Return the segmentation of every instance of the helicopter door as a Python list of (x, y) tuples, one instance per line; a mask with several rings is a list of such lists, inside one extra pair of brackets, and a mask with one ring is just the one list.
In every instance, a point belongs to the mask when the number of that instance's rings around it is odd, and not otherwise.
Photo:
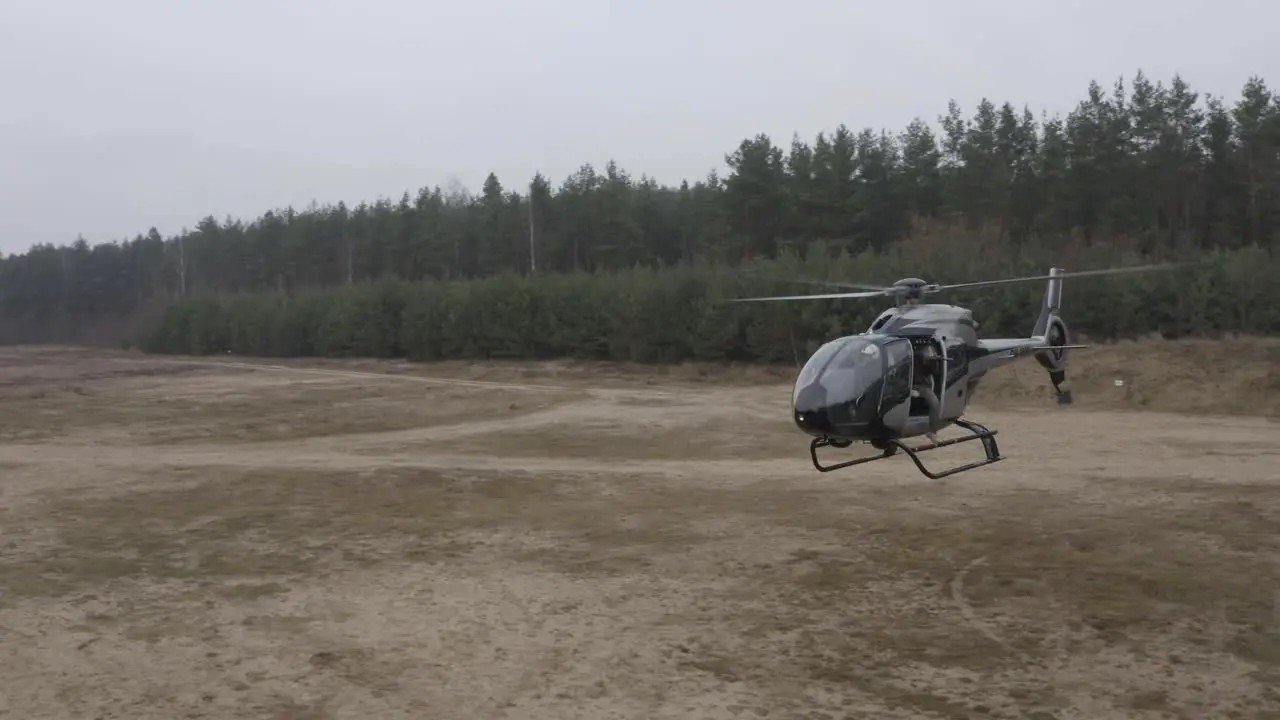
[(908, 401), (913, 381), (913, 353), (910, 341), (905, 339), (891, 341), (885, 344), (884, 351), (886, 362), (884, 387), (881, 403), (881, 411), (884, 412)]
[(949, 371), (949, 359), (948, 354), (945, 350), (946, 344), (945, 336), (939, 344), (943, 346), (944, 351), (938, 353), (938, 366), (935, 381), (935, 392), (938, 398), (939, 404), (939, 417), (946, 417), (946, 381)]
[(945, 352), (943, 358), (942, 390), (939, 396), (943, 406), (943, 418), (955, 419), (963, 413), (968, 400), (965, 396), (966, 383), (962, 381), (968, 368), (967, 348), (963, 340), (954, 337), (944, 338)]
[[(945, 371), (944, 354), (940, 349), (940, 345), (932, 338), (919, 338), (909, 345), (913, 355), (911, 362), (912, 370), (912, 382), (915, 383), (914, 374), (918, 371), (921, 376), (918, 382), (928, 387), (939, 400), (938, 412), (942, 410), (941, 403), (942, 388), (946, 386), (942, 381)], [(913, 397), (910, 403), (910, 417), (927, 417), (931, 415), (931, 407), (924, 397)], [(916, 390), (914, 383), (911, 389)]]

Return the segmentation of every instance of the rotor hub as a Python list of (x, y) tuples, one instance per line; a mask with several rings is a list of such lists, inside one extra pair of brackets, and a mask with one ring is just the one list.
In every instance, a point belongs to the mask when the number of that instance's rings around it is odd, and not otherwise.
[(929, 285), (926, 281), (918, 278), (905, 278), (897, 281), (892, 285), (894, 295), (903, 303), (915, 303), (920, 301), (923, 297)]

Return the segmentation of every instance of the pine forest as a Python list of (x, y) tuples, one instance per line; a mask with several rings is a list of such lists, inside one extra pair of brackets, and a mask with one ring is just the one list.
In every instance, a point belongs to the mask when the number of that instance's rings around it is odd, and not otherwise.
[[(1074, 330), (1093, 341), (1160, 333), (1167, 337), (1280, 332), (1280, 96), (1255, 76), (1232, 98), (1210, 97), (1177, 77), (1155, 80), (1139, 74), (1108, 86), (1095, 82), (1065, 118), (1007, 102), (983, 101), (972, 109), (948, 102), (937, 119), (917, 119), (895, 132), (840, 124), (812, 138), (747, 137), (726, 155), (727, 170), (670, 187), (610, 163), (583, 165), (564, 180), (488, 177), (477, 195), (461, 187), (428, 187), (393, 198), (270, 210), (253, 219), (206, 217), (176, 237), (163, 237), (154, 228), (129, 240), (38, 247), (0, 259), (0, 342), (111, 342), (163, 353), (281, 356), (371, 356), (419, 359), (576, 357), (647, 362), (702, 360), (788, 362), (832, 336), (862, 331), (888, 299), (731, 305), (720, 301), (739, 296), (811, 292), (819, 281), (887, 284), (906, 276), (944, 283), (1043, 273), (1053, 265), (1073, 270), (1171, 260), (1195, 262), (1189, 270), (1067, 281), (1063, 309)], [(933, 297), (973, 308), (985, 334), (1029, 332), (1043, 284), (1028, 283)]]

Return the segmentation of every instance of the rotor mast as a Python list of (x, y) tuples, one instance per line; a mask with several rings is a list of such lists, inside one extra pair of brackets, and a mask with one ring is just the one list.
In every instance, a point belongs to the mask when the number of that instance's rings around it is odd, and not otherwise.
[(917, 278), (905, 278), (897, 281), (891, 287), (895, 289), (893, 293), (899, 307), (920, 305), (928, 285), (927, 281)]

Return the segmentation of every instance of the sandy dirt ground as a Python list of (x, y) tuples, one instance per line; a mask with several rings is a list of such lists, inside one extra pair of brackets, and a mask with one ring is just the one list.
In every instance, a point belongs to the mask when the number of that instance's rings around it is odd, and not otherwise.
[[(1280, 718), (1280, 424), (1266, 418), (1119, 412), (1086, 402), (1060, 408), (1044, 397), (972, 410), (972, 418), (999, 430), (1005, 462), (937, 482), (919, 475), (904, 457), (823, 475), (809, 465), (806, 438), (790, 424), (786, 372), (727, 378), (689, 372), (589, 371), (580, 366), (499, 367), (169, 359), (36, 347), (0, 351), (0, 718), (524, 719), (625, 718)], [(932, 464), (974, 459), (981, 449), (968, 444), (933, 452)]]

